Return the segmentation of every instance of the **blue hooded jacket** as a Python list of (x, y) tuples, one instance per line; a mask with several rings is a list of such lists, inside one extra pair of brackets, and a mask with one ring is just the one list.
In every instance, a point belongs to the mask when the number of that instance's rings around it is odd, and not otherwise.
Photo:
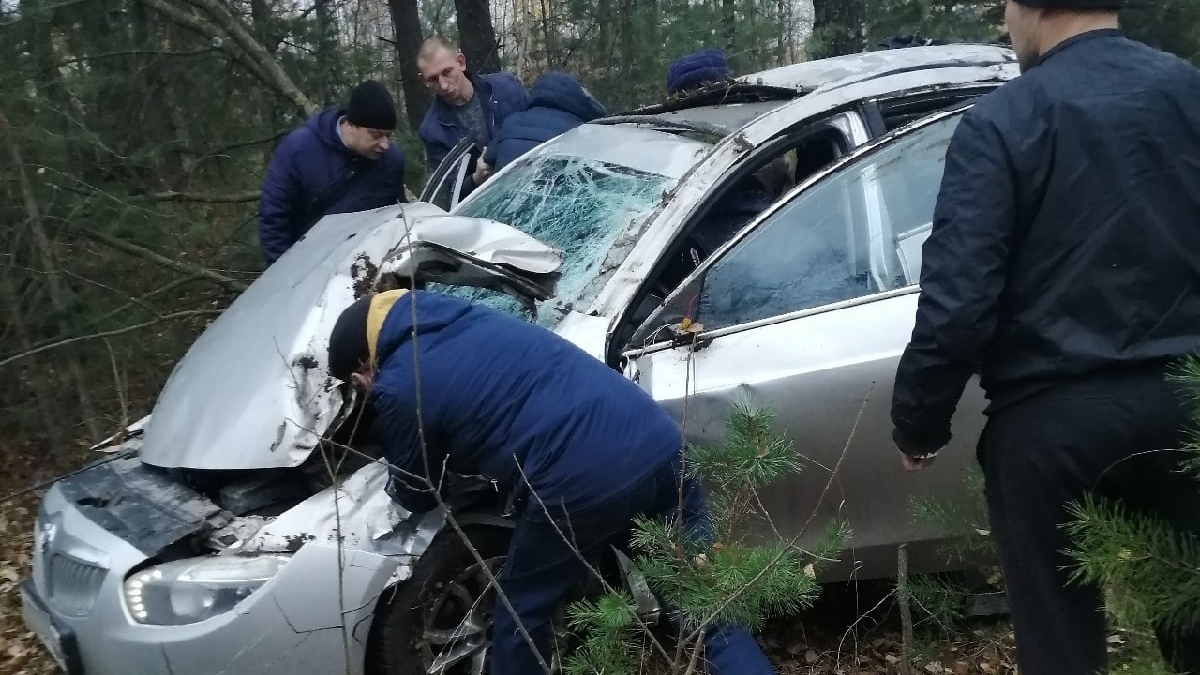
[[(483, 75), (468, 75), (480, 100), (490, 136), (494, 136), (496, 130), (510, 114), (524, 110), (527, 102), (527, 93), (523, 85), (512, 73), (499, 72)], [(467, 130), (459, 125), (453, 108), (439, 98), (435, 97), (420, 126), (418, 133), (425, 147), (427, 162), (430, 170), (435, 170), (459, 141), (467, 136)]]
[(262, 185), (259, 209), (259, 239), (264, 258), (270, 265), (297, 241), (322, 217), (329, 214), (357, 212), (406, 201), (404, 181), (404, 155), (397, 143), (390, 144), (385, 154), (378, 160), (368, 159), (346, 148), (338, 133), (338, 121), (345, 111), (326, 110), (309, 118), (305, 125), (290, 132), (278, 146), (270, 162)]
[(551, 71), (542, 75), (531, 89), (528, 107), (523, 111), (511, 115), (506, 119), (488, 147), (485, 160), (494, 170), (498, 170), (512, 161), (540, 144), (584, 123), (606, 115), (606, 110), (600, 103), (587, 94), (575, 78), (563, 72)]
[(576, 507), (604, 504), (680, 455), (682, 440), (681, 427), (639, 386), (574, 345), (542, 327), (467, 300), (431, 292), (412, 291), (397, 300), (384, 319), (378, 337), (376, 358), (380, 366), (371, 392), (385, 457), (393, 467), (392, 493), (408, 510), (419, 513), (435, 506), (424, 482), (405, 478), (403, 473), (426, 475), (418, 424), (414, 361), (419, 364), (421, 419), (435, 485), (443, 464), (454, 473), (487, 476), (519, 494), (525, 493), (525, 478), (544, 502)]

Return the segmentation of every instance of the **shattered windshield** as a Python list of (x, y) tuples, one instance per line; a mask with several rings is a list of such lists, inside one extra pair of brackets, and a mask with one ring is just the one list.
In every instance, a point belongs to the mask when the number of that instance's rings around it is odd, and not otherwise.
[[(597, 274), (615, 240), (629, 222), (647, 217), (677, 179), (617, 164), (581, 156), (548, 154), (535, 156), (496, 176), (479, 193), (456, 210), (457, 215), (488, 218), (505, 223), (563, 251), (562, 277), (557, 286), (557, 296), (538, 306), (538, 323), (551, 328), (576, 305), (591, 299), (582, 297)], [(487, 289), (439, 286), (431, 289), (462, 296), (517, 315), (529, 316), (515, 298)]]

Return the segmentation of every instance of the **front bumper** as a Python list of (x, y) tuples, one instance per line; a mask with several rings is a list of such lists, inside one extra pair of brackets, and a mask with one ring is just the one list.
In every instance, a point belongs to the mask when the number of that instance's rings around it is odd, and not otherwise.
[[(122, 583), (131, 570), (146, 561), (146, 555), (85, 517), (56, 486), (49, 491), (40, 510), (35, 541), (33, 578), (21, 586), (26, 626), (40, 638), (68, 675), (126, 675), (130, 673), (176, 675), (235, 673), (288, 674), (299, 672), (362, 673), (368, 632), (376, 601), (398, 566), (398, 559), (364, 551), (343, 549), (340, 565), (337, 546), (313, 540), (298, 550), (279, 574), (229, 612), (187, 626), (149, 626), (134, 622), (121, 599)], [(339, 566), (342, 580), (339, 599)]]

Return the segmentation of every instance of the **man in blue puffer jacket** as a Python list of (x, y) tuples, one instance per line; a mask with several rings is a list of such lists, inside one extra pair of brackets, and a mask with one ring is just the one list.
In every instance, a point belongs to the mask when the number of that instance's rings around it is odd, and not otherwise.
[(424, 145), (429, 169), (434, 171), (460, 140), (470, 136), (479, 150), (485, 147), (508, 115), (526, 109), (527, 93), (520, 81), (511, 73), (504, 72), (476, 75), (468, 72), (465, 56), (442, 37), (431, 37), (424, 41), (418, 51), (417, 65), (422, 81), (436, 95), (419, 128), (419, 135)]
[[(432, 489), (444, 471), (490, 477), (509, 490), (525, 491), (513, 538), (498, 580), (516, 615), (498, 601), (494, 613), (492, 671), (496, 675), (531, 675), (541, 672), (535, 653), (517, 630), (518, 621), (528, 632), (546, 664), (552, 650), (551, 617), (572, 586), (589, 572), (577, 555), (594, 559), (611, 545), (627, 538), (636, 516), (667, 516), (677, 510), (682, 479), (682, 520), (685, 531), (705, 536), (706, 508), (698, 482), (681, 477), (682, 430), (645, 391), (613, 369), (547, 329), (460, 298), (428, 292), (387, 291), (355, 302), (339, 318), (329, 339), (330, 374), (370, 392), (386, 459), (392, 465), (391, 497), (417, 514), (437, 505)], [(746, 629), (728, 625), (710, 629), (705, 643), (708, 673), (766, 675), (774, 671)], [(417, 369), (419, 368), (421, 417), (417, 416)], [(568, 544), (560, 533), (569, 531), (574, 540)]]
[(361, 211), (406, 201), (404, 181), (404, 156), (400, 147), (389, 141), (398, 120), (393, 99), (384, 86), (376, 81), (366, 81), (353, 88), (347, 108), (326, 110), (311, 117), (305, 125), (289, 133), (278, 146), (268, 167), (261, 190), (259, 213), (259, 240), (265, 261), (269, 266), (325, 215)]
[(587, 93), (575, 78), (565, 72), (551, 71), (540, 76), (530, 92), (528, 106), (524, 111), (512, 114), (506, 120), (487, 148), (484, 158), (492, 171), (498, 171), (516, 158), (543, 143), (584, 123), (606, 115), (606, 109)]

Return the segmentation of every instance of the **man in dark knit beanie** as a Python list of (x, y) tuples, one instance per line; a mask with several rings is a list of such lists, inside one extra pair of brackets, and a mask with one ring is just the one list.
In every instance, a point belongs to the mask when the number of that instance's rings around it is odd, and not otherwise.
[(392, 96), (380, 82), (367, 80), (352, 89), (346, 107), (323, 111), (310, 118), (305, 125), (289, 133), (276, 150), (264, 179), (260, 201), (260, 243), (266, 263), (271, 264), (297, 241), (312, 226), (325, 215), (363, 211), (407, 201), (404, 184), (404, 156), (401, 148), (390, 141), (397, 124), (397, 112)]
[[(1107, 671), (1104, 595), (1097, 585), (1071, 581), (1075, 563), (1064, 551), (1075, 547), (1063, 525), (1072, 520), (1071, 506), (1091, 496), (1113, 501), (1129, 513), (1163, 520), (1185, 537), (1200, 535), (1200, 485), (1179, 466), (1189, 420), (1189, 399), (1165, 377), (1174, 362), (1200, 348), (1200, 73), (1186, 61), (1125, 38), (1118, 28), (1118, 0), (1008, 0), (1006, 21), (1023, 75), (980, 99), (962, 115), (950, 143), (931, 231), (924, 245), (916, 323), (895, 378), (892, 407), (893, 435), (909, 471), (926, 468), (951, 438), (951, 417), (968, 380), (976, 371), (989, 400), (986, 425), (976, 451), (984, 473), (990, 526), (1003, 567), (1021, 675), (1086, 675)], [(1180, 613), (1180, 620), (1157, 631), (1162, 652), (1174, 671), (1200, 673), (1200, 628), (1193, 613)]]

